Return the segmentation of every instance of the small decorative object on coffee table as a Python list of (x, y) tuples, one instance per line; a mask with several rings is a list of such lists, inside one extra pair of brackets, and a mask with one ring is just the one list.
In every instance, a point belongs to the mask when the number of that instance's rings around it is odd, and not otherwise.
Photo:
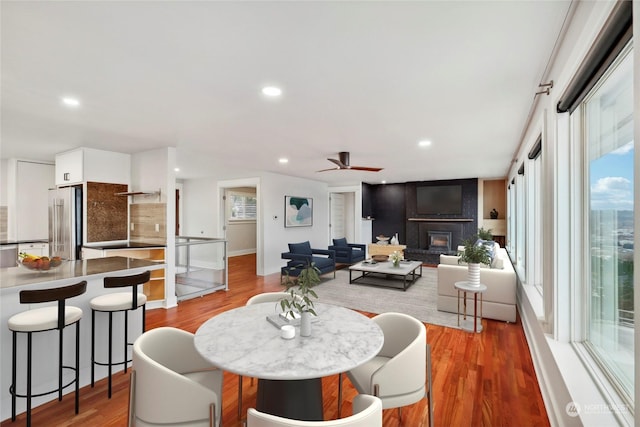
[[(487, 288), (485, 284), (473, 285), (466, 281), (454, 282), (454, 285), (457, 291), (458, 309), (458, 325), (464, 330), (471, 332), (480, 332), (483, 330), (482, 323), (482, 305), (483, 301), (482, 294)], [(467, 319), (467, 292), (473, 293), (474, 299), (474, 306), (473, 321)], [(463, 320), (462, 327), (460, 324), (460, 293), (463, 292), (463, 306), (464, 304)], [(478, 294), (480, 295), (480, 321), (478, 322), (477, 308)]]
[(389, 257), (389, 258), (392, 262), (394, 267), (399, 267), (400, 261), (402, 257), (398, 251), (394, 251)]

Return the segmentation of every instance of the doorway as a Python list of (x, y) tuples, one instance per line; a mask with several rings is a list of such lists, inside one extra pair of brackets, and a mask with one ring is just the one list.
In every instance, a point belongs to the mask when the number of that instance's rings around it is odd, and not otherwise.
[[(252, 252), (256, 254), (256, 275), (264, 275), (261, 232), (260, 182), (260, 178), (249, 178), (223, 181), (218, 181), (218, 196), (219, 204), (218, 227), (220, 234), (227, 240), (228, 248), (228, 256), (239, 255)], [(254, 227), (250, 236), (246, 235), (248, 227), (240, 227), (236, 230), (230, 229), (240, 222), (229, 225), (231, 214), (226, 202), (227, 192), (235, 189), (242, 189), (254, 195), (255, 199), (255, 220), (253, 221)], [(245, 241), (245, 243), (232, 242), (232, 240), (237, 240), (233, 233), (243, 228), (245, 235), (240, 238), (239, 242)], [(247, 239), (256, 242), (249, 252), (246, 243)]]
[(331, 192), (329, 196), (330, 210), (330, 221), (329, 225), (330, 229), (329, 239), (346, 238), (348, 242), (354, 242), (359, 238), (356, 228), (356, 211), (355, 207), (356, 196), (355, 192)]

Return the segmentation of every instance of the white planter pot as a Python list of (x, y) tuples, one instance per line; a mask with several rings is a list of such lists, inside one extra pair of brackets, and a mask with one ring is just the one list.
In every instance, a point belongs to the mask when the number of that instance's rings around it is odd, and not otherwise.
[(475, 286), (479, 286), (480, 284), (480, 264), (476, 263), (469, 263), (468, 266), (468, 278), (467, 280), (469, 284)]
[(301, 314), (300, 331), (300, 335), (304, 337), (312, 336), (311, 335), (311, 318), (312, 314), (307, 311), (303, 311)]

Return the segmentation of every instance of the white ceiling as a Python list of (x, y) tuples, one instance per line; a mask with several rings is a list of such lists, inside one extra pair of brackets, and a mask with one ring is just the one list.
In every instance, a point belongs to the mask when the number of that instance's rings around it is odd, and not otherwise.
[[(1, 157), (52, 160), (55, 153), (81, 146), (131, 153), (167, 146), (177, 147), (179, 179), (231, 173), (251, 176), (251, 171), (268, 171), (345, 185), (361, 181), (372, 183), (479, 177), (503, 177), (511, 164), (551, 53), (570, 5), (570, 1), (255, 1), (121, 1), (45, 1), (21, 2), (1, 1)], [(383, 167), (379, 173), (348, 171), (315, 172), (333, 166), (326, 158), (337, 158), (338, 151), (350, 151), (352, 165)], [(266, 99), (259, 91), (266, 84), (278, 85), (284, 91), (280, 99)], [(73, 95), (82, 101), (80, 109), (61, 107), (60, 96)], [(428, 149), (416, 146), (422, 138), (433, 141)], [(279, 157), (289, 157), (289, 164), (280, 165)]]

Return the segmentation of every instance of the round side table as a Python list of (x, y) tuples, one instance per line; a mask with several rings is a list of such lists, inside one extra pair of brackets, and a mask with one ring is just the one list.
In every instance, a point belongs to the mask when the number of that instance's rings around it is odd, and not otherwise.
[[(483, 330), (482, 323), (482, 305), (483, 301), (482, 294), (487, 290), (487, 286), (483, 284), (475, 285), (470, 284), (468, 281), (461, 281), (453, 283), (457, 291), (458, 312), (458, 325), (464, 330), (478, 333)], [(474, 297), (474, 304), (473, 321), (467, 318), (467, 293), (473, 293)], [(463, 322), (461, 326), (460, 322), (460, 297), (461, 291), (463, 294), (463, 303), (464, 307)], [(478, 322), (477, 308), (478, 304), (478, 295), (480, 295), (480, 322)]]

